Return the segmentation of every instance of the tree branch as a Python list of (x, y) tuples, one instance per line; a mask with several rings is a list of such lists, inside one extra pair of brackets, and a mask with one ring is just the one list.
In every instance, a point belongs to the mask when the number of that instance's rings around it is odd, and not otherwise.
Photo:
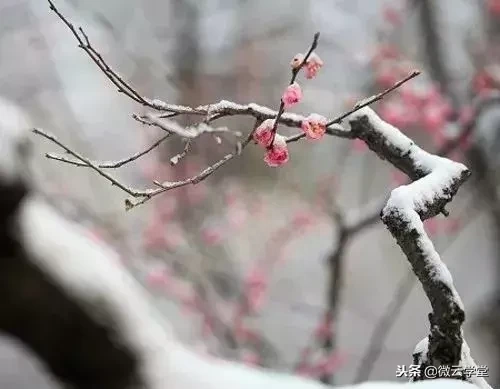
[[(81, 27), (77, 30), (56, 7), (52, 0), (48, 0), (51, 9), (63, 22), (75, 37), (79, 45), (113, 84), (123, 93), (133, 100), (154, 110), (168, 113), (159, 114), (148, 113), (144, 115), (132, 115), (135, 119), (144, 124), (157, 126), (169, 134), (173, 133), (184, 138), (191, 139), (197, 137), (203, 132), (218, 131), (207, 126), (210, 122), (226, 116), (246, 115), (254, 117), (257, 124), (266, 119), (275, 118), (275, 128), (279, 123), (291, 127), (300, 128), (305, 116), (289, 113), (284, 113), (283, 102), (278, 112), (254, 103), (243, 105), (223, 100), (215, 104), (200, 106), (195, 108), (181, 105), (168, 104), (160, 100), (150, 100), (143, 97), (128, 83), (123, 80), (105, 61), (98, 51), (92, 46), (88, 37)], [(117, 163), (99, 163), (93, 162), (77, 153), (48, 133), (38, 129), (33, 130), (34, 133), (40, 135), (62, 147), (67, 152), (75, 157), (79, 162), (57, 157), (50, 154), (46, 157), (79, 166), (87, 166), (137, 200), (125, 199), (125, 208), (129, 210), (166, 191), (191, 184), (195, 184), (205, 179), (233, 158), (240, 155), (243, 150), (251, 141), (256, 125), (244, 141), (236, 143), (236, 151), (226, 155), (194, 176), (180, 181), (170, 182), (154, 182), (156, 188), (144, 189), (135, 189), (121, 183), (115, 178), (102, 170), (114, 165), (119, 165), (121, 161)], [(415, 71), (384, 92), (358, 103), (354, 108), (331, 120), (327, 127), (326, 134), (346, 138), (353, 138), (353, 134), (337, 125), (346, 117), (364, 107), (380, 99), (388, 93), (418, 75), (419, 71)], [(178, 115), (203, 115), (206, 119), (196, 128), (184, 128), (177, 123), (168, 119)], [(300, 66), (292, 71), (292, 83), (308, 58), (317, 47), (320, 33), (316, 33), (309, 49)], [(305, 133), (301, 133), (285, 139), (289, 144), (305, 137)], [(178, 155), (183, 158), (187, 151)]]
[[(168, 138), (169, 138), (171, 134), (167, 134), (155, 142), (150, 146), (144, 150), (133, 155), (127, 158), (116, 161), (101, 161), (103, 162), (95, 161), (90, 161), (92, 165), (94, 165), (101, 169), (116, 169), (136, 160), (147, 154), (155, 149)], [(70, 164), (77, 166), (84, 167), (91, 167), (89, 164), (78, 159), (70, 159), (66, 157), (51, 153), (47, 153), (46, 156), (47, 158)], [(44, 134), (37, 133), (47, 138), (45, 131)]]
[(382, 158), (387, 160), (415, 181), (411, 184), (399, 187), (394, 190), (381, 214), (382, 220), (403, 250), (422, 285), (431, 304), (433, 311), (429, 316), (431, 328), (428, 357), (428, 363), (435, 366), (446, 365), (452, 366), (460, 363), (462, 340), (462, 332), (461, 327), (465, 317), (462, 303), (452, 281), (451, 275), (435, 250), (423, 227), (423, 221), (440, 213), (470, 175), (469, 170), (463, 165), (425, 152), (394, 127), (384, 122), (367, 107), (349, 119), (351, 130)]

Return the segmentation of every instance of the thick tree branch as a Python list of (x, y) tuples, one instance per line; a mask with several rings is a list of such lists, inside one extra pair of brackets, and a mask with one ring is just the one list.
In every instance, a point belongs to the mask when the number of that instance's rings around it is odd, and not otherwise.
[(382, 158), (387, 160), (416, 182), (399, 187), (394, 190), (381, 214), (382, 220), (403, 250), (429, 299), (433, 310), (429, 317), (431, 323), (430, 344), (428, 355), (428, 363), (435, 366), (446, 365), (455, 365), (460, 362), (461, 348), (463, 340), (461, 326), (465, 318), (463, 305), (453, 284), (451, 275), (434, 248), (424, 229), (422, 221), (441, 213), (446, 205), (453, 197), (470, 174), (469, 170), (463, 165), (425, 152), (393, 126), (384, 122), (368, 108), (353, 115), (349, 120), (351, 130)]

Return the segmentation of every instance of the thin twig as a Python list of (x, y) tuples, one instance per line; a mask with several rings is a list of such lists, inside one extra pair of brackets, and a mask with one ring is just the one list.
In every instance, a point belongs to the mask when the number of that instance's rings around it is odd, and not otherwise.
[[(116, 169), (121, 167), (129, 163), (138, 159), (147, 154), (156, 148), (172, 134), (167, 134), (161, 138), (144, 150), (124, 159), (116, 161), (107, 161), (105, 162), (91, 161), (93, 165), (101, 169)], [(46, 156), (47, 158), (70, 164), (77, 166), (84, 167), (91, 167), (88, 163), (75, 159), (71, 159), (66, 157), (51, 153), (47, 153)]]
[(171, 158), (170, 157), (170, 162), (171, 166), (174, 166), (178, 164), (180, 160), (181, 160), (187, 155), (191, 148), (193, 140), (192, 139), (188, 139), (186, 142), (182, 152), (177, 154)]
[[(252, 139), (253, 133), (265, 117), (273, 117), (274, 112), (268, 108), (252, 104), (245, 106), (225, 101), (219, 103), (211, 106), (215, 110), (219, 109), (224, 110), (226, 115), (230, 116), (232, 111), (236, 114), (250, 114), (256, 118), (254, 127), (243, 142), (237, 142), (235, 151), (226, 155), (210, 166), (193, 176), (180, 181), (168, 182), (153, 182), (158, 187), (154, 189), (137, 190), (120, 183), (113, 177), (101, 170), (99, 165), (73, 151), (67, 146), (63, 144), (53, 136), (40, 130), (32, 131), (35, 133), (44, 136), (46, 139), (51, 140), (71, 154), (86, 166), (90, 167), (112, 183), (133, 197), (141, 199), (134, 202), (129, 199), (125, 200), (125, 206), (127, 210), (143, 204), (156, 196), (169, 190), (201, 182), (217, 170), (235, 157), (239, 156)], [(350, 139), (355, 137), (350, 131), (346, 130), (336, 123), (327, 128), (327, 134), (333, 136)], [(300, 127), (301, 123), (304, 118), (299, 115), (284, 113), (280, 120), (286, 124), (295, 127)], [(295, 142), (304, 137), (304, 133), (286, 138), (286, 142)], [(414, 72), (409, 76), (395, 84), (399, 86), (419, 74)], [(209, 108), (206, 106), (201, 109), (196, 107), (195, 112), (208, 112)], [(350, 113), (355, 112), (367, 104), (365, 103), (356, 106)], [(337, 121), (348, 116), (348, 113), (343, 113), (333, 121)], [(382, 98), (384, 94), (381, 94), (378, 99)], [(142, 120), (138, 115), (137, 120)]]
[(355, 104), (355, 106), (350, 110), (329, 122), (327, 126), (338, 123), (341, 123), (343, 119), (344, 119), (353, 113), (380, 100), (388, 94), (401, 86), (405, 83), (412, 79), (421, 74), (420, 70), (415, 70), (404, 78), (397, 82), (389, 88), (379, 93), (361, 101)]
[(45, 138), (51, 141), (59, 146), (64, 149), (67, 153), (71, 155), (92, 169), (112, 183), (114, 185), (118, 187), (131, 196), (136, 197), (147, 196), (148, 194), (142, 191), (137, 190), (126, 186), (122, 184), (115, 178), (104, 171), (88, 159), (82, 156), (78, 153), (72, 150), (59, 141), (55, 136), (35, 127), (32, 132)]
[[(166, 115), (156, 116), (150, 113), (142, 116), (134, 115), (134, 119), (148, 125), (156, 125), (169, 133), (173, 132), (184, 137), (189, 134), (189, 138), (197, 136), (198, 132), (183, 128), (176, 123), (168, 121), (169, 117), (185, 114), (205, 115), (204, 123), (207, 127), (209, 122), (226, 116), (245, 115), (253, 116), (259, 124), (264, 120), (270, 118), (275, 118), (275, 127), (280, 123), (292, 127), (300, 128), (305, 117), (296, 114), (284, 113), (284, 105), (281, 101), (280, 109), (276, 112), (266, 107), (255, 104), (243, 105), (227, 101), (195, 107), (168, 104), (160, 100), (150, 100), (143, 97), (128, 83), (123, 80), (104, 60), (102, 56), (93, 48), (87, 35), (81, 27), (77, 30), (59, 11), (55, 6), (52, 0), (48, 0), (50, 7), (69, 29), (78, 41), (79, 45), (113, 84), (117, 86), (118, 90), (137, 102), (158, 111), (170, 112)], [(153, 197), (168, 190), (181, 187), (186, 185), (199, 183), (236, 156), (240, 155), (252, 138), (254, 128), (243, 142), (236, 142), (236, 151), (228, 154), (196, 175), (181, 181), (171, 182), (153, 182), (158, 187), (154, 189), (137, 190), (120, 183), (115, 178), (104, 172), (101, 168), (107, 168), (114, 163), (104, 164), (95, 163), (73, 151), (59, 141), (55, 137), (40, 130), (34, 132), (54, 142), (76, 158), (81, 163), (72, 163), (78, 166), (86, 166), (91, 168), (133, 197), (141, 199), (134, 203), (130, 199), (126, 199), (126, 210), (144, 203)], [(327, 130), (327, 134), (344, 138), (353, 138), (353, 134), (336, 124), (355, 111), (381, 98), (388, 93), (420, 73), (414, 72), (409, 76), (398, 82), (390, 89), (361, 103), (357, 104), (355, 108), (334, 119)], [(294, 82), (299, 72), (318, 45), (319, 33), (316, 33), (309, 49), (300, 66), (292, 70), (290, 85)], [(304, 137), (304, 133), (287, 138), (287, 142), (294, 142)], [(56, 159), (69, 163), (65, 158), (56, 158), (49, 153), (49, 158)], [(184, 151), (179, 156), (185, 155)]]
[(117, 74), (104, 60), (100, 54), (93, 48), (88, 37), (81, 27), (78, 28), (80, 35), (71, 22), (62, 15), (55, 5), (52, 0), (47, 0), (51, 9), (68, 28), (76, 39), (80, 48), (85, 51), (90, 58), (101, 70), (112, 83), (117, 87), (119, 92), (123, 93), (136, 102), (148, 106), (150, 105), (130, 84), (124, 81), (122, 77)]
[[(288, 85), (292, 85), (295, 81), (300, 71), (307, 62), (310, 56), (317, 47), (318, 45), (320, 34), (318, 31), (314, 35), (312, 43), (308, 51), (299, 66), (292, 68), (292, 73), (291, 78)], [(272, 146), (277, 129), (279, 121), (284, 112), (285, 106), (284, 102), (281, 98), (279, 109), (272, 129), (273, 134), (273, 138), (271, 144)]]

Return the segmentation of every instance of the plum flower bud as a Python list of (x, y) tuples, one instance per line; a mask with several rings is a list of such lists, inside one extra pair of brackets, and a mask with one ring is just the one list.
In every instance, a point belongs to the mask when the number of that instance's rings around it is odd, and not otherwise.
[(302, 98), (302, 91), (300, 85), (296, 82), (294, 82), (294, 83), (288, 86), (285, 90), (282, 97), (282, 101), (284, 104), (285, 108), (288, 108), (294, 105), (299, 102)]
[(275, 121), (272, 119), (268, 119), (263, 121), (254, 132), (253, 137), (254, 141), (258, 144), (263, 147), (269, 147), (272, 141), (273, 137), (272, 129), (273, 129)]
[(326, 131), (327, 119), (321, 115), (315, 114), (311, 114), (302, 122), (301, 127), (305, 134), (307, 138), (313, 140), (317, 140), (322, 138)]
[(290, 64), (290, 67), (291, 65), (292, 69), (296, 69), (300, 67), (303, 62), (304, 58), (305, 58), (304, 54), (300, 53), (297, 53), (293, 58)]
[(285, 138), (279, 134), (275, 134), (275, 138), (273, 143), (271, 147), (267, 151), (264, 160), (268, 166), (273, 167), (278, 167), (288, 162), (289, 158), (289, 153), (286, 142)]
[(309, 57), (305, 65), (306, 73), (306, 77), (307, 79), (311, 79), (315, 77), (320, 69), (324, 64), (322, 60), (317, 54), (313, 52)]

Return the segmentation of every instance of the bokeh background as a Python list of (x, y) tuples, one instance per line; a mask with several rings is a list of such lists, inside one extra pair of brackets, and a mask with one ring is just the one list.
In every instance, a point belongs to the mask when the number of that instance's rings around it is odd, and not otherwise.
[[(124, 264), (151, 293), (182, 341), (202, 352), (296, 374), (308, 375), (339, 385), (361, 380), (396, 380), (397, 365), (410, 365), (414, 345), (428, 334), (429, 303), (408, 267), (406, 259), (376, 216), (391, 189), (405, 181), (403, 176), (356, 141), (328, 138), (316, 143), (300, 142), (290, 145), (291, 162), (274, 170), (262, 162), (262, 151), (252, 145), (241, 156), (199, 184), (171, 191), (125, 213), (125, 194), (91, 171), (44, 158), (45, 152), (61, 152), (56, 145), (34, 136), (33, 183), (59, 210), (88, 228), (89, 234), (114, 246), (122, 255)], [(451, 217), (439, 216), (425, 225), (452, 273), (467, 310), (465, 334), (477, 364), (489, 366), (490, 384), (499, 384), (500, 332), (499, 274), (500, 200), (498, 192), (500, 143), (500, 101), (495, 93), (500, 82), (499, 53), (500, 0), (204, 0), (57, 0), (56, 4), (71, 21), (84, 27), (97, 51), (145, 96), (193, 106), (225, 100), (255, 102), (276, 109), (289, 76), (289, 63), (294, 54), (306, 51), (315, 31), (322, 32), (318, 52), (325, 64), (316, 78), (303, 83), (304, 99), (293, 111), (305, 114), (315, 112), (331, 118), (352, 107), (356, 101), (386, 88), (415, 68), (424, 73), (375, 105), (376, 111), (430, 151), (436, 151), (467, 128), (474, 128), (448, 155), (471, 166), (473, 177), (450, 205)], [(132, 119), (132, 113), (145, 110), (119, 93), (76, 45), (75, 39), (43, 0), (0, 0), (0, 89), (3, 118), (20, 109), (31, 124), (56, 134), (64, 143), (93, 160), (119, 160), (140, 151), (163, 134)], [(219, 145), (209, 137), (197, 142), (186, 158), (172, 168), (168, 160), (184, 148), (180, 141), (169, 141), (144, 157), (113, 172), (124, 184), (151, 188), (153, 179), (187, 178), (212, 163), (235, 147), (230, 136)], [(6, 336), (0, 345), (0, 384), (1, 388), (57, 387), (44, 370), (42, 362)], [(371, 215), (375, 217), (345, 242), (339, 242), (339, 213), (349, 220)], [(328, 305), (335, 304), (332, 339), (326, 342), (320, 329)], [(251, 118), (230, 118), (220, 123), (247, 134), (253, 126)], [(238, 319), (238, 309), (249, 297), (260, 301), (254, 312)]]

